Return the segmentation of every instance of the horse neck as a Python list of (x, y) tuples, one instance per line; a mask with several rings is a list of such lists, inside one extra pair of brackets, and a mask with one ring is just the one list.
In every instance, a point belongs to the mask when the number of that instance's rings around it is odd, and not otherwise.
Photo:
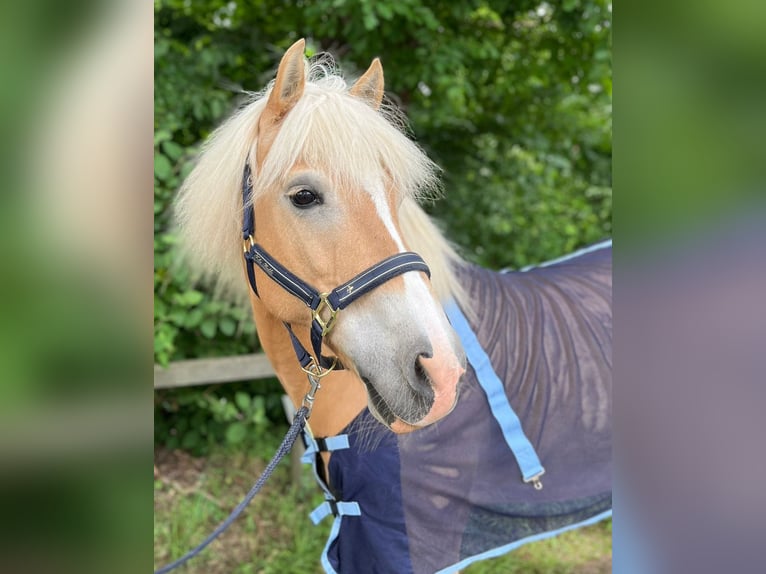
[[(344, 370), (334, 372), (322, 379), (320, 389), (317, 393), (310, 419), (311, 431), (317, 436), (332, 436), (340, 433), (362, 410), (367, 405), (367, 397), (362, 382), (353, 372)], [(251, 296), (251, 301), (260, 343), (269, 359), (280, 382), (296, 409), (300, 407), (309, 388), (307, 376), (301, 369), (295, 355), (289, 335), (281, 321), (269, 313), (258, 298)], [(310, 348), (308, 328), (304, 329), (298, 328), (296, 334), (305, 348)]]

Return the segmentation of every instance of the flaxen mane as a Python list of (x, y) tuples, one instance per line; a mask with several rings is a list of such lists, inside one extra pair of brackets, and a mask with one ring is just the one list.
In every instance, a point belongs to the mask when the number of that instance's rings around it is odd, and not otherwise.
[[(371, 178), (390, 181), (401, 197), (400, 222), (405, 243), (410, 250), (421, 254), (431, 268), (433, 285), (440, 299), (466, 301), (452, 271), (461, 260), (418, 204), (418, 199), (431, 198), (438, 192), (438, 168), (404, 132), (406, 124), (402, 114), (391, 105), (375, 110), (359, 99), (349, 95), (347, 84), (327, 55), (307, 64), (305, 93), (285, 119), (264, 163), (254, 182), (255, 198), (277, 184), (297, 161), (322, 171), (337, 185), (361, 190)], [(241, 180), (242, 168), (248, 160), (255, 166), (258, 122), (271, 89), (271, 85), (263, 91), (250, 96), (250, 100), (213, 133), (202, 149), (196, 166), (183, 185), (175, 205), (175, 214), (184, 258), (197, 276), (213, 282), (221, 294), (244, 301), (248, 290), (242, 274), (241, 237), (240, 228), (242, 219)]]

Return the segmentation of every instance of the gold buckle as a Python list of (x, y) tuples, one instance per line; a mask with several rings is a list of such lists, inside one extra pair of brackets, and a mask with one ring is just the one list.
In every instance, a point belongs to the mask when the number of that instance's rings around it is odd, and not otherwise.
[[(324, 337), (328, 334), (333, 327), (335, 323), (339, 310), (332, 307), (328, 300), (329, 293), (322, 293), (318, 296), (320, 297), (320, 302), (316, 309), (312, 311), (313, 320), (317, 322), (322, 329), (321, 336)], [(329, 318), (326, 321), (321, 314), (325, 308), (329, 310), (330, 314)]]
[(252, 248), (254, 244), (254, 239), (252, 235), (249, 235), (249, 237), (243, 240), (243, 247), (244, 253), (248, 253)]

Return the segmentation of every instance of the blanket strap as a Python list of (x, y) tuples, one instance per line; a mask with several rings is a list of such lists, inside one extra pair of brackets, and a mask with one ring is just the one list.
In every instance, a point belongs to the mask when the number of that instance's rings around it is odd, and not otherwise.
[(309, 517), (315, 525), (319, 524), (326, 516), (332, 515), (336, 517), (345, 516), (361, 516), (360, 508), (358, 502), (348, 502), (329, 500), (322, 503), (310, 513)]
[(487, 397), (492, 414), (500, 426), (506, 442), (513, 453), (519, 466), (524, 483), (533, 483), (535, 489), (539, 490), (543, 487), (540, 478), (545, 471), (534, 448), (522, 429), (521, 423), (507, 397), (503, 384), (494, 370), (489, 358), (459, 307), (453, 302), (445, 306), (445, 311), (453, 327), (460, 338), (468, 360), (475, 372), (478, 380)]
[(344, 434), (331, 437), (327, 437), (323, 438), (319, 437), (315, 438), (318, 452), (331, 452), (349, 448), (349, 442), (348, 435)]

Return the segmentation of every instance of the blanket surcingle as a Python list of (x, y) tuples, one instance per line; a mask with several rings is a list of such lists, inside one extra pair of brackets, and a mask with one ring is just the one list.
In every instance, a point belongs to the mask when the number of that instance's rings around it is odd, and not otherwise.
[[(307, 432), (305, 461), (316, 465), (318, 451), (332, 450), (329, 472), (332, 484), (319, 480), (327, 500), (311, 514), (316, 523), (329, 514), (335, 517), (321, 563), (327, 572), (388, 574), (454, 572), (475, 561), (503, 554), (522, 544), (611, 516), (611, 242), (605, 242), (554, 262), (524, 271), (498, 273), (470, 266), (460, 272), (477, 316), (467, 318), (454, 304), (445, 309), (464, 346), (469, 363), (455, 410), (441, 421), (407, 435), (395, 435), (376, 422), (365, 408), (340, 436), (316, 439)], [(533, 486), (538, 477), (543, 488)]]

